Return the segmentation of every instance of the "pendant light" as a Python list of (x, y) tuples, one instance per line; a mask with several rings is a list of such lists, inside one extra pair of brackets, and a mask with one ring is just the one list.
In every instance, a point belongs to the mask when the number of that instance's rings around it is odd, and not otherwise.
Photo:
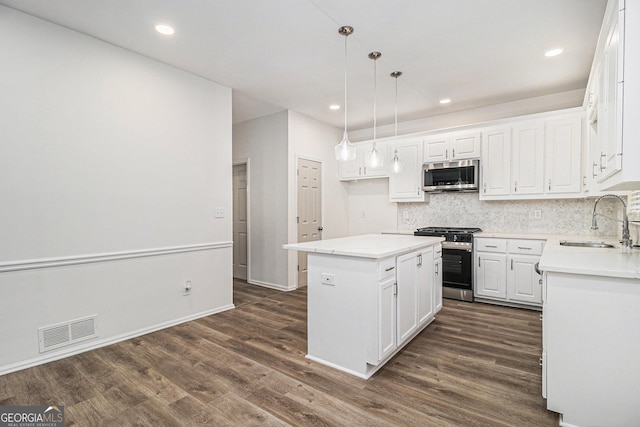
[(377, 102), (377, 74), (376, 63), (377, 59), (381, 57), (382, 53), (376, 51), (369, 53), (368, 57), (374, 61), (374, 97), (373, 120), (373, 142), (371, 151), (367, 153), (365, 163), (368, 168), (379, 168), (383, 166), (384, 160), (384, 156), (376, 149), (376, 138), (377, 116), (376, 112)]
[[(397, 128), (398, 104), (398, 79), (403, 73), (399, 71), (394, 71), (389, 75), (395, 79), (395, 130), (394, 135), (397, 139)], [(402, 162), (400, 160), (398, 156), (398, 151), (396, 148), (394, 151), (394, 157), (392, 161), (392, 170), (395, 174), (402, 172), (403, 168)]]
[(335, 146), (335, 153), (337, 161), (345, 161), (354, 160), (356, 156), (356, 147), (349, 141), (347, 130), (347, 37), (353, 33), (354, 29), (350, 26), (344, 26), (339, 28), (338, 33), (345, 37), (345, 44), (344, 51), (345, 55), (344, 66), (344, 122), (344, 133), (341, 142)]

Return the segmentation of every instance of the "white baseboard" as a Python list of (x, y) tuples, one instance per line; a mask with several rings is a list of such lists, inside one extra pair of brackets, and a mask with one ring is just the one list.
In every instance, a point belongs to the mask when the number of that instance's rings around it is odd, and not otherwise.
[(278, 290), (285, 291), (291, 291), (297, 289), (294, 287), (289, 287), (285, 285), (273, 284), (273, 283), (258, 281), (250, 279), (246, 281), (250, 284), (252, 284), (260, 286)]
[(234, 303), (221, 307), (165, 322), (104, 339), (84, 343), (83, 345), (50, 353), (45, 355), (0, 367), (0, 376), (65, 358), (120, 342), (160, 330), (164, 329), (204, 317), (215, 314), (235, 308)]

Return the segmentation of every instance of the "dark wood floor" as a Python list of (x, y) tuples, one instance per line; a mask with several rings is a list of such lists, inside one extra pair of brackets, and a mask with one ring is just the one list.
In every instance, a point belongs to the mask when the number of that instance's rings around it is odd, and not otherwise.
[(447, 300), (436, 320), (370, 380), (363, 380), (306, 360), (306, 288), (286, 293), (236, 282), (234, 294), (236, 309), (55, 362), (0, 377), (0, 405), (64, 405), (68, 426), (116, 425), (121, 426), (255, 425), (374, 426), (558, 426), (557, 415), (545, 410), (545, 402), (541, 397), (541, 374), (538, 360), (541, 349), (541, 327), (538, 312), (475, 303), (471, 304)]

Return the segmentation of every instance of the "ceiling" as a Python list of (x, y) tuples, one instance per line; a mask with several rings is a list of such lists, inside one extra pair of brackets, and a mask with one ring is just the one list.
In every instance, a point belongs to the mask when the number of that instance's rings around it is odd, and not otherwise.
[[(395, 110), (395, 81), (389, 74), (397, 69), (404, 73), (398, 80), (398, 120), (403, 121), (583, 88), (586, 84), (607, 0), (153, 0), (0, 0), (5, 5), (186, 70), (234, 89), (233, 117), (235, 123), (286, 109), (290, 109), (338, 127), (344, 127), (344, 110), (330, 111), (329, 104), (344, 104), (344, 37), (338, 34), (339, 26), (350, 25), (356, 30), (348, 39), (348, 125), (350, 130), (372, 127), (374, 98), (373, 61), (367, 57), (370, 51), (380, 51), (382, 56), (377, 62), (377, 125), (393, 123)], [(162, 36), (154, 31), (154, 25), (160, 22), (172, 25), (177, 32), (173, 37)], [(566, 49), (562, 55), (546, 59), (544, 51), (558, 46)], [(446, 105), (438, 104), (443, 97), (453, 101)]]

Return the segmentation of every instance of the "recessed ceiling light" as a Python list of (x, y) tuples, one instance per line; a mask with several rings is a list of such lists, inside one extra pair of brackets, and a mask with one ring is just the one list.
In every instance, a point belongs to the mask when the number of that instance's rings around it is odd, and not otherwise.
[(338, 110), (341, 108), (339, 107), (341, 106), (337, 105), (333, 104), (335, 105), (330, 105), (329, 109), (330, 108), (332, 110)]
[(175, 31), (171, 26), (164, 24), (158, 24), (155, 26), (155, 30), (159, 33), (165, 35), (172, 35), (176, 32)]
[(451, 99), (447, 98), (443, 99), (442, 99), (438, 102), (441, 104), (447, 104), (451, 102)]
[(561, 48), (554, 48), (556, 49), (552, 49), (546, 52), (545, 53), (545, 57), (551, 57), (559, 55), (563, 52), (563, 49)]

